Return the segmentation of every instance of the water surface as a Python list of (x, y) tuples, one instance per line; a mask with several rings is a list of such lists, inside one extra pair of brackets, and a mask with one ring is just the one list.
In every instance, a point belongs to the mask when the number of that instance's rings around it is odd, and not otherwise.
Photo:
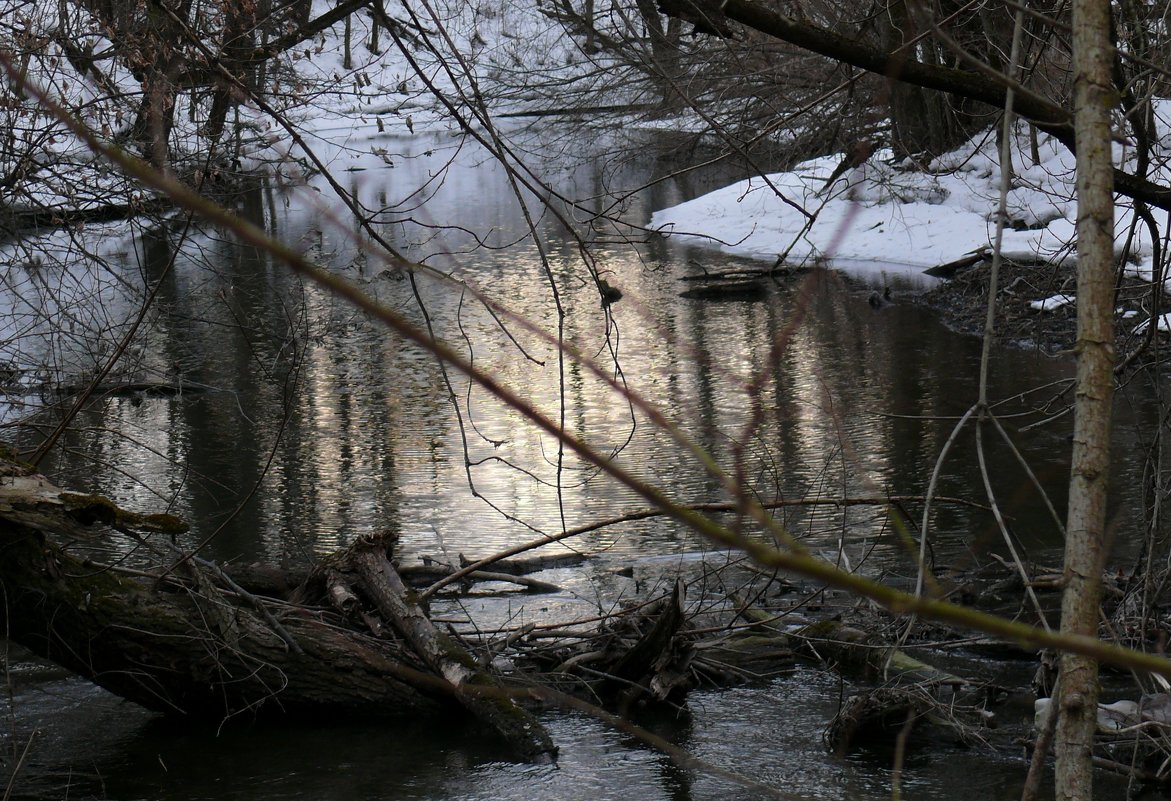
[[(613, 199), (616, 188), (641, 186), (677, 166), (669, 160), (571, 156), (552, 136), (538, 165), (558, 193), (584, 201), (559, 207), (581, 239), (526, 195), (541, 244), (533, 245), (503, 170), (459, 138), (439, 134), (381, 141), (388, 158), (337, 153), (347, 185), (376, 216), (376, 230), (407, 256), (499, 300), (519, 317), (491, 314), (453, 280), (388, 268), (317, 179), (307, 188), (258, 187), (239, 198), (238, 212), (363, 287), (383, 304), (451, 343), (597, 452), (684, 502), (727, 501), (728, 489), (680, 440), (700, 450), (764, 501), (921, 494), (956, 421), (975, 401), (980, 341), (950, 332), (932, 313), (906, 301), (924, 282), (891, 264), (857, 274), (816, 271), (775, 281), (753, 302), (680, 299), (682, 275), (756, 265), (595, 219), (609, 210), (637, 227), (656, 209), (738, 177), (731, 165)], [(179, 223), (132, 238), (118, 261), (124, 271), (73, 312), (119, 331), (132, 314), (142, 278), (164, 282), (158, 309), (121, 379), (184, 381), (192, 390), (179, 395), (110, 395), (90, 404), (47, 468), (62, 484), (107, 495), (132, 509), (175, 512), (193, 523), (188, 544), (209, 539), (204, 555), (222, 561), (304, 563), (371, 532), (397, 531), (402, 559), (480, 557), (533, 537), (643, 508), (645, 500), (571, 454), (521, 415), (363, 315), (221, 231)], [(563, 756), (558, 770), (510, 765), (489, 740), (463, 724), (228, 727), (220, 733), (179, 729), (75, 679), (14, 671), (9, 748), (16, 753), (36, 730), (19, 787), (38, 797), (161, 798), (419, 798), (746, 798), (743, 788), (688, 770), (587, 718), (556, 712), (545, 717)], [(695, 755), (806, 798), (861, 799), (890, 794), (889, 759), (827, 756), (818, 735), (835, 712), (843, 687), (826, 672), (803, 669), (762, 686), (692, 694), (689, 720), (666, 723), (666, 734)], [(633, 590), (614, 570), (635, 564), (638, 577), (662, 575), (718, 549), (662, 518), (602, 528), (571, 543), (595, 558), (584, 568), (553, 575), (567, 593), (534, 601), (479, 599), (467, 605), (482, 626), (584, 613)], [(1032, 427), (1066, 404), (1070, 361), (1024, 349), (998, 349), (990, 377), (997, 412), (1059, 510), (1064, 508), (1070, 446), (1068, 417)], [(892, 580), (908, 580), (912, 565), (880, 506), (793, 508), (777, 511), (786, 528), (816, 550)], [(904, 781), (916, 798), (1000, 798), (1016, 786), (1025, 769), (1015, 756), (959, 751), (911, 760)], [(989, 433), (990, 477), (1022, 550), (1041, 562), (1059, 560), (1060, 539), (1014, 455)], [(931, 519), (932, 553), (947, 570), (963, 570), (1007, 551), (987, 510), (943, 503)], [(1133, 457), (1155, 417), (1140, 388), (1120, 412), (1116, 562), (1132, 550), (1141, 463)], [(982, 501), (983, 491), (970, 427), (940, 469), (939, 494)], [(61, 373), (85, 374), (86, 348), (62, 349), (47, 330), (21, 341), (25, 357), (56, 346)], [(624, 295), (605, 308), (581, 260), (585, 243), (597, 272)], [(89, 286), (84, 261), (57, 269), (60, 285)], [(866, 297), (889, 286), (895, 302), (876, 311)], [(635, 392), (676, 434), (614, 388)], [(583, 358), (558, 359), (558, 324), (565, 342)]]

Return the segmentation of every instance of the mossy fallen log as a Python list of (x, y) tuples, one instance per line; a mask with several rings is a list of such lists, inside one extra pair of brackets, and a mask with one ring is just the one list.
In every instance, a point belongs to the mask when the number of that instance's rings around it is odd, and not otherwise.
[(762, 649), (772, 640), (777, 649), (786, 648), (827, 665), (849, 677), (862, 680), (964, 686), (974, 683), (915, 658), (883, 638), (839, 620), (829, 619), (798, 627), (779, 628), (777, 618), (733, 596), (738, 616), (750, 624), (750, 630), (755, 633), (751, 640), (753, 649)]
[(965, 686), (972, 682), (926, 663), (899, 649), (883, 638), (836, 620), (826, 620), (803, 627), (791, 634), (799, 650), (831, 665), (842, 674), (869, 681), (883, 681), (909, 683), (927, 683), (937, 685)]
[[(173, 573), (129, 573), (78, 559), (49, 536), (90, 537), (110, 529), (141, 540), (178, 521), (131, 514), (100, 497), (64, 493), (30, 468), (0, 458), (0, 606), (7, 638), (145, 708), (173, 715), (220, 720), (242, 715), (281, 715), (414, 718), (469, 709), (488, 722), (526, 759), (545, 760), (556, 750), (538, 722), (507, 695), (491, 675), (405, 600), (391, 617), (402, 638), (391, 635), (389, 625), (375, 634), (353, 627), (326, 605), (312, 607), (252, 596), (220, 569), (197, 559), (182, 559)], [(368, 547), (350, 554), (365, 579), (361, 588), (385, 612), (389, 595), (410, 598), (382, 553)], [(351, 607), (366, 622), (355, 592), (332, 599), (343, 610)]]
[(292, 608), (274, 609), (282, 627), (300, 647), (296, 653), (260, 614), (237, 602), (231, 595), (201, 587), (129, 577), (74, 557), (46, 538), (44, 531), (0, 517), (0, 607), (6, 622), (4, 636), (123, 697), (155, 711), (197, 718), (221, 719), (243, 714), (429, 715), (451, 707), (452, 701), (442, 686), (429, 686), (427, 666), (399, 642), (379, 640), (338, 626), (320, 613)]

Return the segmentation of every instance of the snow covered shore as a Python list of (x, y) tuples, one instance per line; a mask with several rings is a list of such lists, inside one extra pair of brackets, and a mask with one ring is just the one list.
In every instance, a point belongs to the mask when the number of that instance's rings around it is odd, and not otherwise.
[[(281, 125), (245, 97), (235, 112), (242, 129), (236, 141), (211, 143), (201, 134), (204, 111), (189, 104), (209, 102), (202, 94), (178, 93), (171, 142), (174, 159), (202, 164), (211, 149), (246, 169), (288, 170), (296, 182), (304, 152), (291, 141), (292, 130), (311, 148), (321, 147), (328, 161), (369, 157), (393, 167), (390, 140), (424, 130), (457, 130), (461, 123), (483, 128), (469, 106), (478, 106), (481, 86), (493, 112), (514, 111), (558, 99), (567, 78), (582, 79), (601, 67), (605, 55), (586, 55), (556, 22), (531, 2), (488, 7), (445, 0), (423, 21), (403, 20), (404, 31), (431, 27), (444, 32), (400, 49), (364, 12), (353, 15), (349, 29), (338, 23), (283, 53), (269, 75), (267, 101), (284, 118)], [(841, 159), (836, 153), (803, 162), (789, 171), (748, 179), (653, 215), (652, 227), (733, 253), (772, 261), (782, 254), (793, 264), (820, 258), (841, 266), (905, 264), (913, 268), (928, 268), (988, 247), (993, 239), (1001, 173), (994, 132), (988, 130), (926, 166), (892, 163), (890, 151), (879, 151), (867, 163), (826, 184)], [(1034, 149), (1025, 124), (1020, 123), (1013, 150), (1014, 177), (1007, 210), (1013, 229), (1005, 232), (1003, 253), (1021, 260), (1063, 263), (1071, 255), (1075, 223), (1074, 158), (1061, 144), (1041, 133)], [(99, 87), (77, 71), (49, 34), (59, 24), (57, 12), (47, 6), (28, 16), (29, 30), (44, 31), (49, 45), (30, 59), (29, 74), (104, 137), (117, 142), (133, 118), (140, 89), (127, 67), (111, 60), (106, 82)], [(134, 186), (111, 172), (57, 122), (27, 103), (22, 113), (41, 114), (30, 133), (51, 126), (54, 136), (28, 143), (30, 153), (70, 163), (69, 171), (47, 171), (5, 203), (10, 206), (87, 208), (104, 203), (117, 189), (137, 200)], [(1119, 253), (1125, 249), (1137, 277), (1152, 274), (1151, 245), (1145, 228), (1132, 226), (1134, 213), (1120, 204), (1117, 224)], [(616, 77), (603, 91), (592, 83), (580, 89), (584, 101), (630, 102)], [(110, 45), (97, 21), (78, 8), (75, 26), (94, 49)], [(1156, 142), (1171, 141), (1166, 125), (1169, 101), (1155, 101)], [(1133, 147), (1115, 144), (1118, 164), (1134, 162)], [(690, 127), (684, 119), (654, 121), (657, 127)], [(326, 0), (314, 0), (314, 17), (332, 9)], [(107, 97), (106, 84), (119, 90)]]
[[(890, 162), (890, 151), (879, 151), (865, 165), (842, 174), (830, 187), (825, 183), (841, 159), (831, 155), (801, 163), (791, 170), (746, 180), (654, 214), (651, 227), (740, 255), (772, 260), (785, 253), (792, 264), (823, 257), (838, 266), (895, 263), (923, 269), (956, 260), (993, 243), (1001, 173), (994, 132), (986, 131), (956, 150), (935, 160), (924, 170)], [(1057, 141), (1041, 133), (1038, 163), (1034, 163), (1023, 124), (1014, 143), (1015, 177), (1008, 198), (1009, 227), (1004, 234), (1002, 251), (1008, 258), (1061, 264), (1072, 256), (1076, 217), (1073, 155)], [(1136, 276), (1151, 275), (1151, 244), (1141, 226), (1130, 241), (1129, 256)], [(1134, 215), (1128, 207), (1119, 205), (1116, 226), (1119, 255), (1126, 245)], [(1131, 156), (1124, 145), (1115, 145), (1115, 160), (1124, 164)], [(797, 207), (813, 215), (811, 221)]]

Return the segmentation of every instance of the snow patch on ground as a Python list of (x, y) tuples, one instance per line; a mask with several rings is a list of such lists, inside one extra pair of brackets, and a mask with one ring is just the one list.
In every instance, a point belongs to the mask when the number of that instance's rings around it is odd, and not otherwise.
[[(821, 260), (837, 263), (887, 262), (925, 268), (948, 263), (993, 245), (1001, 178), (995, 135), (986, 131), (922, 169), (909, 164), (895, 162), (890, 151), (879, 151), (865, 164), (828, 181), (841, 162), (837, 155), (813, 159), (784, 172), (752, 178), (656, 213), (651, 225), (662, 232), (743, 256), (797, 263)], [(1003, 234), (1002, 254), (1010, 258), (1059, 264), (1074, 255), (1076, 216), (1074, 156), (1057, 139), (1040, 134), (1035, 163), (1026, 127), (1021, 124), (1014, 139), (1012, 157), (1015, 170), (1006, 205), (1007, 226)], [(1141, 277), (1151, 275), (1151, 247), (1140, 225), (1130, 241), (1131, 272)], [(1121, 199), (1116, 222), (1119, 256), (1124, 248), (1134, 215)], [(1132, 160), (1124, 146), (1115, 145), (1115, 161), (1124, 166)]]
[[(1156, 326), (1156, 330), (1163, 333), (1171, 333), (1171, 312), (1154, 318), (1154, 322)], [(1151, 322), (1150, 318), (1140, 322), (1134, 329), (1134, 334), (1141, 334), (1146, 331)]]
[(1044, 313), (1051, 312), (1063, 307), (1075, 305), (1076, 301), (1076, 297), (1068, 294), (1059, 294), (1046, 298), (1029, 302), (1030, 309)]

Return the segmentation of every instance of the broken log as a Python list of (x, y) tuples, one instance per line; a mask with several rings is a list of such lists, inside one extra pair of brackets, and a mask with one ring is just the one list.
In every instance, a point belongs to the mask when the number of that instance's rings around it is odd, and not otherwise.
[(923, 270), (925, 275), (949, 280), (959, 273), (991, 258), (990, 249), (986, 248), (981, 248), (958, 259)]
[[(524, 558), (511, 558), (493, 559), (490, 563), (492, 572), (518, 576), (546, 570), (561, 569), (580, 566), (588, 561), (590, 557), (582, 553), (571, 552)], [(432, 556), (423, 556), (421, 565), (397, 565), (398, 570), (404, 578), (416, 576), (435, 578), (453, 573), (456, 568)], [(473, 565), (460, 554), (460, 569)]]
[[(46, 538), (44, 531), (0, 518), (0, 609), (6, 622), (3, 636), (120, 696), (155, 711), (194, 718), (226, 719), (241, 714), (355, 715), (415, 716), (451, 709), (451, 698), (438, 683), (429, 683), (427, 666), (398, 642), (382, 641), (343, 628), (309, 610), (286, 607), (272, 610), (301, 651), (292, 650), (261, 615), (223, 594), (200, 588), (146, 581), (77, 559)], [(208, 617), (209, 608), (224, 613)]]
[[(470, 570), (458, 569), (426, 556), (421, 564), (395, 564), (396, 570), (407, 584), (418, 590), (441, 580), (448, 586), (447, 578), (459, 573), (459, 580), (504, 582), (515, 584), (530, 592), (563, 592), (562, 588), (552, 583), (528, 577), (528, 573), (575, 566), (586, 561), (586, 557), (579, 554), (567, 554), (526, 559), (511, 559), (492, 563), (493, 570)], [(326, 577), (320, 566), (295, 566), (287, 567), (257, 562), (221, 566), (225, 573), (249, 592), (288, 601), (297, 602), (322, 595), (328, 589), (322, 584)]]
[(453, 688), (456, 698), (475, 716), (492, 727), (527, 761), (549, 763), (555, 761), (556, 749), (544, 728), (529, 712), (517, 704), (491, 673), (479, 665), (453, 637), (435, 627), (387, 558), (387, 542), (376, 538), (363, 538), (352, 547), (343, 559), (361, 579), (363, 589), (379, 611), (412, 646), (430, 668), (443, 677)]
[[(541, 593), (563, 592), (562, 588), (554, 584), (524, 575), (518, 570), (474, 570), (466, 574), (461, 583), (470, 583), (479, 581), (509, 583), (524, 588), (526, 592)], [(455, 573), (455, 569), (436, 563), (420, 565), (399, 566), (395, 568), (403, 579), (415, 585), (444, 578)], [(500, 566), (507, 568), (507, 563)]]
[(896, 681), (965, 687), (974, 683), (916, 659), (882, 639), (859, 629), (834, 620), (826, 620), (802, 628), (791, 635), (802, 644), (799, 649), (824, 662), (832, 664), (840, 673), (868, 680)]
[(736, 629), (721, 637), (707, 638), (696, 643), (695, 665), (697, 669), (723, 683), (731, 683), (748, 680), (761, 680), (794, 670), (795, 658), (789, 638), (783, 634), (774, 632), (759, 633), (750, 629)]
[(771, 639), (779, 652), (787, 647), (830, 666), (842, 674), (868, 681), (881, 680), (918, 682), (964, 687), (973, 683), (918, 660), (879, 637), (832, 619), (799, 627), (779, 628), (778, 617), (748, 604), (735, 594), (729, 598), (735, 605), (737, 616), (745, 620), (756, 634), (751, 640), (756, 648), (763, 648)]
[[(172, 576), (118, 570), (81, 560), (50, 538), (49, 533), (93, 540), (101, 534), (126, 533), (140, 542), (169, 527), (182, 529), (175, 517), (132, 515), (103, 497), (64, 493), (30, 468), (0, 457), (0, 608), (7, 638), (127, 699), (157, 712), (218, 721), (240, 715), (290, 714), (339, 717), (415, 717), (468, 709), (489, 722), (527, 759), (549, 760), (555, 750), (542, 726), (452, 639), (434, 628), (401, 583), (381, 551), (370, 545), (356, 549), (353, 562), (364, 579), (361, 587), (394, 622), (404, 638), (378, 637), (350, 627), (328, 608), (298, 606), (245, 593), (236, 582), (200, 559), (183, 560)], [(366, 620), (357, 592), (328, 570), (332, 602), (348, 616)]]
[(617, 699), (620, 709), (624, 711), (647, 695), (658, 701), (666, 701), (672, 696), (684, 691), (692, 685), (689, 668), (694, 651), (690, 642), (685, 636), (684, 591), (682, 582), (677, 579), (671, 594), (648, 609), (642, 619), (652, 621), (632, 646), (621, 648), (621, 655), (602, 670), (606, 675), (599, 690), (603, 698)]
[(172, 207), (171, 201), (160, 198), (149, 198), (128, 204), (111, 203), (87, 207), (17, 207), (0, 204), (0, 241), (8, 241), (12, 238), (21, 235), (45, 233), (47, 230), (86, 223), (109, 222), (125, 220), (144, 214), (160, 212)]
[(679, 297), (686, 299), (717, 301), (753, 301), (763, 299), (768, 295), (767, 285), (763, 281), (755, 280), (730, 280), (707, 283), (679, 292)]

